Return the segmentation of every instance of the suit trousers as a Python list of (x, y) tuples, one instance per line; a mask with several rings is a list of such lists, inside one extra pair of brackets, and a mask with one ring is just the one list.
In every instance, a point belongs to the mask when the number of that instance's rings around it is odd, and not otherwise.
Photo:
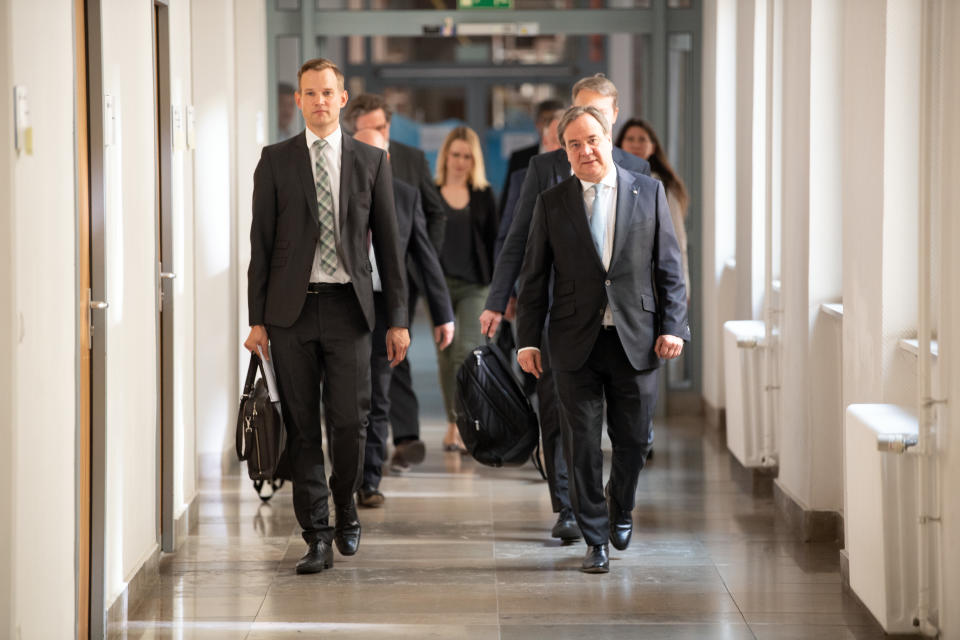
[(553, 370), (550, 365), (550, 351), (545, 332), (541, 347), (541, 355), (542, 373), (536, 384), (543, 454), (552, 508), (555, 513), (565, 508), (571, 508), (568, 485), (568, 471), (563, 444), (560, 407)]
[[(418, 439), (420, 434), (419, 411), (419, 404), (413, 385), (410, 358), (406, 358), (393, 369), (392, 383), (389, 388), (389, 421), (392, 432), (394, 444), (407, 440)], [(408, 303), (410, 327), (412, 328), (419, 294), (414, 279), (408, 270), (408, 284), (409, 296)]]
[(616, 330), (602, 329), (584, 366), (574, 371), (555, 371), (554, 375), (561, 408), (565, 450), (567, 454), (572, 506), (586, 543), (590, 545), (605, 544), (609, 538), (609, 516), (603, 486), (603, 456), (601, 445), (605, 399), (608, 433), (613, 448), (611, 469), (608, 485), (611, 496), (621, 510), (632, 512), (639, 474), (645, 463), (650, 446), (651, 425), (657, 398), (657, 368), (638, 372), (630, 365)]
[(370, 362), (371, 380), (371, 408), (365, 448), (363, 471), (363, 484), (378, 488), (382, 477), (382, 469), (386, 460), (387, 442), (391, 417), (392, 384), (397, 369), (390, 367), (385, 344), (387, 325), (386, 300), (381, 292), (374, 292), (376, 324), (372, 337)]
[[(371, 394), (370, 365), (371, 335), (351, 284), (325, 286), (320, 293), (309, 293), (300, 315), (291, 327), (267, 326), (288, 436), (288, 450), (293, 480), (293, 498), (295, 514), (308, 544), (320, 538), (332, 542), (333, 529), (329, 524), (328, 496), (332, 493), (335, 506), (348, 507), (360, 482)], [(330, 451), (331, 471), (328, 490), (322, 446), (321, 397)]]

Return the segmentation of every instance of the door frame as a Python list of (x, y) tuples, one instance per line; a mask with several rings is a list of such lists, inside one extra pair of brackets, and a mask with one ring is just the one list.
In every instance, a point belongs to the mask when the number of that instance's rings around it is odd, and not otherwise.
[[(94, 317), (93, 337), (90, 347), (90, 440), (89, 444), (90, 494), (90, 565), (89, 634), (91, 638), (105, 637), (107, 629), (105, 579), (106, 557), (106, 482), (107, 458), (106, 435), (106, 401), (107, 397), (106, 350), (107, 327), (104, 316)], [(89, 231), (90, 284), (88, 290), (81, 292), (84, 301), (106, 299), (105, 158), (104, 104), (102, 41), (102, 0), (86, 0), (86, 55), (89, 152)]]
[(174, 455), (175, 439), (174, 416), (174, 306), (173, 283), (174, 271), (172, 189), (172, 156), (169, 0), (153, 0), (154, 67), (157, 100), (155, 118), (157, 129), (157, 188), (155, 213), (158, 232), (158, 255), (160, 259), (156, 276), (159, 311), (157, 331), (158, 341), (158, 402), (159, 426), (157, 447), (158, 457), (157, 498), (160, 512), (158, 536), (162, 552), (173, 552), (176, 547), (174, 512)]
[(78, 640), (87, 640), (90, 636), (91, 588), (91, 376), (91, 363), (90, 316), (87, 293), (91, 288), (90, 253), (90, 160), (88, 106), (86, 30), (86, 4), (84, 0), (74, 0), (75, 62), (75, 116), (76, 122), (75, 155), (76, 159), (77, 243), (78, 268), (77, 277), (78, 296), (77, 341), (78, 359), (78, 399), (77, 476), (76, 488), (77, 502), (76, 535), (76, 631)]

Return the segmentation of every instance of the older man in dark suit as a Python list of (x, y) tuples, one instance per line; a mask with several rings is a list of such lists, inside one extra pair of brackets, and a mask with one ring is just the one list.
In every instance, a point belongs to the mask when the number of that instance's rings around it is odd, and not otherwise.
[[(518, 303), (518, 360), (524, 370), (539, 377), (543, 370), (540, 348), (544, 341), (544, 322), (548, 319), (548, 334), (568, 464), (573, 510), (588, 547), (581, 569), (589, 573), (606, 573), (609, 569), (607, 541), (623, 551), (630, 542), (636, 485), (650, 445), (649, 436), (657, 393), (656, 374), (660, 358), (677, 358), (690, 336), (686, 314), (686, 298), (681, 259), (663, 186), (659, 181), (618, 168), (613, 161), (609, 121), (594, 107), (573, 107), (562, 118), (558, 133), (575, 174), (542, 194), (537, 202), (521, 273)], [(609, 481), (604, 489), (601, 444), (604, 402), (613, 455)]]
[[(533, 157), (528, 167), (510, 229), (499, 255), (484, 310), (480, 316), (482, 333), (492, 337), (496, 331), (505, 311), (509, 309), (516, 281), (520, 271), (536, 200), (542, 192), (571, 176), (571, 164), (563, 148)], [(577, 540), (580, 536), (569, 499), (567, 472), (562, 443), (556, 394), (550, 362), (549, 346), (543, 345), (543, 373), (537, 383), (537, 394), (546, 473), (549, 485), (553, 510), (559, 515), (550, 535), (568, 542)], [(618, 116), (618, 93), (615, 84), (601, 74), (578, 80), (571, 91), (574, 106), (593, 106), (602, 112), (611, 126)], [(625, 169), (649, 175), (649, 165), (645, 160), (614, 147), (612, 160)]]
[[(437, 254), (429, 239), (418, 189), (394, 177), (393, 186), (401, 256), (407, 257), (419, 274), (434, 326), (434, 340), (441, 351), (452, 342), (454, 334), (454, 314), (442, 267)], [(391, 367), (382, 339), (387, 329), (386, 300), (382, 293), (378, 264), (371, 251), (371, 263), (373, 267), (374, 297), (377, 320), (371, 357), (372, 387), (372, 407), (364, 460), (363, 481), (358, 492), (358, 503), (365, 507), (380, 507), (385, 499), (379, 488), (386, 455), (390, 408), (390, 390), (395, 369)], [(387, 140), (377, 129), (361, 129), (354, 134), (354, 139), (383, 150), (388, 148)], [(407, 444), (408, 451), (418, 443), (422, 449), (423, 444), (418, 440)]]
[[(298, 573), (316, 573), (333, 566), (332, 542), (344, 556), (356, 553), (362, 533), (353, 497), (359, 485), (370, 402), (370, 370), (371, 332), (376, 324), (370, 264), (368, 258), (368, 234), (372, 233), (374, 250), (381, 268), (387, 311), (386, 352), (394, 365), (404, 359), (409, 342), (405, 279), (397, 239), (390, 169), (385, 153), (342, 135), (338, 115), (348, 99), (341, 71), (328, 59), (312, 59), (299, 70), (296, 100), (308, 128), (300, 135), (264, 148), (254, 176), (248, 297), (250, 332), (244, 347), (266, 353), (270, 341), (288, 436), (288, 451), (293, 479), (294, 510), (309, 548), (296, 567)], [(330, 439), (332, 470), (328, 487), (324, 468), (320, 406), (321, 382), (324, 413)], [(337, 526), (329, 526), (328, 495), (333, 494)]]

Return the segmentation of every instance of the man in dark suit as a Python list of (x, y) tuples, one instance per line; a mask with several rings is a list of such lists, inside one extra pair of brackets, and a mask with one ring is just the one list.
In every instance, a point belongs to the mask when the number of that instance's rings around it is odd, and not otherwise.
[[(328, 59), (312, 59), (299, 70), (296, 100), (307, 126), (304, 134), (264, 148), (254, 176), (248, 297), (250, 332), (244, 347), (267, 354), (271, 346), (288, 437), (288, 453), (293, 479), (293, 507), (309, 548), (296, 567), (298, 573), (316, 573), (333, 566), (332, 542), (344, 556), (356, 554), (361, 532), (353, 497), (359, 485), (370, 402), (370, 351), (375, 312), (367, 241), (371, 231), (374, 251), (380, 264), (387, 312), (386, 352), (394, 365), (404, 359), (409, 343), (406, 289), (397, 239), (390, 168), (384, 153), (342, 135), (338, 115), (348, 99), (341, 71)], [(320, 405), (321, 382), (323, 406), (331, 451), (332, 471), (328, 487), (324, 467)], [(329, 526), (328, 495), (334, 498), (336, 528)]]
[[(428, 237), (419, 191), (410, 185), (394, 177), (393, 187), (401, 256), (409, 257), (421, 275), (426, 299), (434, 325), (434, 338), (440, 350), (444, 349), (452, 342), (454, 334), (454, 313), (440, 261)], [(387, 329), (387, 311), (385, 298), (381, 291), (378, 263), (371, 251), (370, 261), (373, 266), (374, 298), (377, 320), (374, 332), (371, 359), (372, 389), (372, 402), (364, 462), (363, 480), (358, 493), (357, 503), (366, 507), (380, 507), (384, 502), (384, 496), (379, 490), (386, 454), (390, 404), (389, 391), (394, 370), (390, 365), (382, 339)], [(377, 129), (361, 129), (354, 134), (354, 139), (383, 150), (388, 148), (387, 140)]]
[[(613, 161), (610, 127), (604, 115), (593, 107), (571, 107), (559, 125), (560, 138), (575, 174), (541, 194), (538, 199), (522, 268), (518, 306), (518, 360), (524, 370), (539, 377), (543, 370), (541, 351), (545, 319), (561, 413), (573, 509), (588, 547), (581, 569), (591, 574), (609, 571), (607, 540), (622, 551), (630, 542), (637, 481), (650, 445), (649, 436), (656, 399), (658, 359), (679, 357), (689, 333), (681, 256), (663, 186), (659, 181), (618, 168)], [(609, 435), (613, 448), (611, 473), (605, 489), (601, 445), (604, 399)]]
[[(389, 140), (389, 151), (394, 178), (401, 180), (419, 190), (429, 236), (437, 253), (441, 250), (445, 225), (445, 210), (439, 193), (434, 184), (425, 155), (420, 150), (390, 139), (390, 126), (392, 110), (382, 96), (374, 94), (362, 94), (352, 100), (344, 114), (344, 125), (352, 132), (368, 129), (376, 130)], [(395, 449), (390, 461), (391, 470), (401, 472), (424, 460), (425, 446), (420, 439), (419, 406), (413, 386), (409, 361), (405, 360), (395, 368), (390, 389), (390, 419)], [(408, 258), (408, 308), (412, 322), (422, 284), (416, 265)]]
[(535, 127), (540, 140), (535, 144), (515, 150), (511, 154), (508, 161), (507, 176), (502, 190), (499, 205), (499, 211), (504, 213), (507, 200), (507, 196), (514, 181), (516, 172), (527, 167), (531, 159), (535, 156), (550, 150), (545, 143), (547, 127), (557, 111), (561, 112), (566, 108), (562, 101), (551, 98), (536, 104)]
[[(480, 317), (483, 334), (493, 337), (506, 310), (510, 308), (515, 284), (520, 271), (536, 201), (542, 192), (571, 176), (571, 165), (564, 149), (559, 149), (553, 152), (537, 155), (530, 161), (509, 232), (499, 255), (484, 310)], [(563, 451), (556, 392), (551, 369), (548, 345), (543, 344), (543, 373), (537, 383), (537, 391), (544, 459), (554, 513), (558, 513), (558, 518), (551, 532), (551, 536), (567, 541), (577, 540), (580, 536), (569, 499), (566, 463)], [(592, 106), (601, 111), (612, 125), (618, 116), (617, 91), (615, 85), (601, 74), (580, 79), (573, 87), (572, 98), (574, 106)], [(649, 164), (644, 160), (613, 148), (613, 159), (620, 167), (649, 176)]]

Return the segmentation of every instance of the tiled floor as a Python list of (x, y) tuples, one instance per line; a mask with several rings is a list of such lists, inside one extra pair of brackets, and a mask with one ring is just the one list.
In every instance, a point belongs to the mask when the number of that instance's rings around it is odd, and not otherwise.
[(658, 423), (655, 457), (641, 475), (632, 545), (624, 552), (611, 549), (611, 573), (585, 576), (578, 569), (585, 545), (561, 546), (548, 535), (554, 520), (545, 486), (532, 467), (490, 470), (456, 454), (441, 453), (442, 417), (429, 359), (421, 353), (414, 363), (422, 393), (427, 460), (412, 473), (384, 478), (385, 508), (359, 511), (364, 533), (358, 555), (348, 558), (335, 554), (334, 569), (312, 576), (296, 576), (293, 566), (304, 550), (293, 513), (289, 487), (263, 505), (241, 475), (202, 480), (199, 527), (177, 553), (161, 559), (161, 582), (124, 626), (112, 629), (115, 638), (339, 638), (592, 639), (840, 639), (885, 637), (871, 616), (841, 588), (838, 553), (834, 545), (796, 543), (776, 521), (772, 499), (750, 496), (731, 478), (731, 459), (721, 439), (691, 417)]

